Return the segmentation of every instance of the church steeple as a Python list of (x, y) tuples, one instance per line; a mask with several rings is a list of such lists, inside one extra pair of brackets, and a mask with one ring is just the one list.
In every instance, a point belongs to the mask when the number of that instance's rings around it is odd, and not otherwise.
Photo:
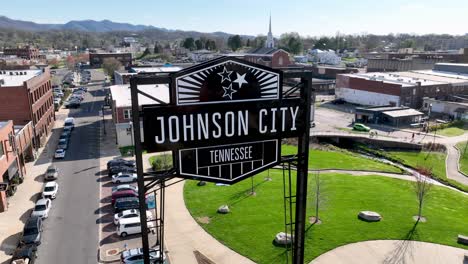
[(274, 40), (271, 29), (271, 15), (270, 13), (269, 26), (269, 31), (267, 37), (267, 39), (265, 43), (265, 47), (268, 48), (274, 48)]

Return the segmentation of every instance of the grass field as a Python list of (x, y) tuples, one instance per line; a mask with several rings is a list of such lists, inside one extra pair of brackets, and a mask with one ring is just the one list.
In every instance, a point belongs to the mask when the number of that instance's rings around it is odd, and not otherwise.
[[(338, 169), (361, 170), (366, 170), (386, 172), (390, 172), (401, 173), (401, 169), (387, 164), (372, 160), (344, 150), (340, 151), (336, 151), (330, 150), (329, 151), (321, 150), (310, 149), (309, 156), (309, 169)], [(297, 147), (289, 145), (282, 145), (282, 154), (284, 155), (297, 154)]]
[[(468, 175), (468, 147), (467, 149), (466, 146), (467, 144), (466, 140), (465, 142), (461, 142), (457, 144), (457, 146), (460, 152), (460, 158), (459, 162), (460, 166), (460, 170), (467, 175)], [(465, 151), (465, 147), (466, 148), (466, 153)]]
[[(420, 223), (416, 226), (411, 217), (417, 213), (417, 204), (412, 183), (407, 181), (375, 176), (361, 177), (339, 174), (321, 174), (322, 182), (321, 186), (323, 198), (320, 213), (322, 224), (311, 226), (306, 233), (305, 254), (305, 263), (326, 252), (339, 246), (360, 241), (383, 239), (408, 239), (438, 243), (468, 249), (456, 242), (457, 234), (468, 234), (468, 226), (466, 222), (468, 215), (468, 196), (440, 187), (433, 187), (422, 214), (427, 218), (427, 223)], [(271, 181), (265, 181), (266, 171), (254, 177), (256, 196), (249, 195), (252, 181), (246, 180), (231, 186), (217, 186), (211, 183), (203, 187), (197, 186), (195, 181), (187, 181), (184, 190), (185, 202), (193, 217), (199, 221), (201, 226), (217, 239), (234, 250), (258, 263), (286, 263), (284, 249), (276, 247), (272, 244), (275, 234), (284, 230), (283, 184), (282, 171), (270, 170)], [(357, 213), (362, 210), (371, 210), (379, 212), (383, 217), (382, 221), (377, 223), (368, 223), (357, 219)], [(224, 204), (230, 205), (231, 213), (224, 215), (216, 214), (217, 208)], [(308, 217), (314, 213), (309, 205)]]
[(442, 130), (437, 130), (436, 134), (449, 137), (459, 136), (464, 134), (465, 130), (461, 128), (455, 127), (448, 127), (450, 128), (440, 129)]
[(408, 151), (388, 151), (389, 155), (396, 157), (404, 161), (404, 165), (406, 165), (413, 168), (417, 168), (419, 166), (426, 167), (431, 169), (434, 177), (442, 179), (446, 179), (446, 167), (445, 163), (446, 155), (445, 153), (435, 152), (428, 152), (422, 151), (424, 152)]

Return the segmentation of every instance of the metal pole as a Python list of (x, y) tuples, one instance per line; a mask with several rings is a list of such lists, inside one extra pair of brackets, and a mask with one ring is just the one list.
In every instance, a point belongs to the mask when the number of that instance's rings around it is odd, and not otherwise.
[(106, 135), (105, 119), (104, 110), (104, 106), (102, 106), (102, 113), (103, 121), (102, 119), (103, 123), (103, 134)]
[(130, 80), (131, 88), (132, 111), (132, 115), (134, 130), (133, 128), (135, 143), (134, 145), (136, 158), (135, 158), (137, 169), (137, 175), (138, 191), (139, 199), (140, 215), (142, 244), (144, 260), (144, 264), (150, 264), (149, 251), (149, 240), (148, 240), (146, 208), (145, 185), (143, 175), (143, 162), (141, 141), (140, 126), (140, 112), (138, 98), (138, 90), (137, 81), (134, 77)]
[(303, 84), (301, 91), (301, 98), (303, 98), (306, 111), (305, 118), (305, 133), (299, 138), (298, 145), (298, 158), (297, 172), (296, 195), (296, 208), (294, 237), (293, 260), (293, 264), (303, 264), (304, 260), (305, 227), (306, 213), (306, 205), (308, 174), (309, 145), (311, 112), (310, 109), (312, 106), (312, 78), (311, 73), (307, 73), (301, 80)]

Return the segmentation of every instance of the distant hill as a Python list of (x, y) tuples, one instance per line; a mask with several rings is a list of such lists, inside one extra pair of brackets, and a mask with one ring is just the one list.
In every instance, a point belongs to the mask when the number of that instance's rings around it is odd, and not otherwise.
[(157, 28), (153, 26), (139, 25), (134, 25), (127, 23), (121, 23), (113, 22), (108, 20), (96, 21), (94, 20), (70, 21), (64, 24), (41, 24), (28, 21), (17, 20), (11, 19), (5, 16), (0, 16), (0, 28), (5, 28), (29, 31), (34, 31), (61, 30), (73, 30), (89, 32), (99, 32), (122, 31), (140, 31), (150, 29), (159, 29), (166, 30), (161, 28)]

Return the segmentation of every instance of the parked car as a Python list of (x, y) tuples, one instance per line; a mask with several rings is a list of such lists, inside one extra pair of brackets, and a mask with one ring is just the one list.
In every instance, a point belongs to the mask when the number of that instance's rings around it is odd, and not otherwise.
[[(78, 90), (83, 90), (81, 91), (87, 92), (88, 90), (88, 88), (83, 86), (81, 87), (79, 87)], [(87, 77), (86, 79), (88, 79)]]
[(63, 149), (57, 149), (54, 156), (57, 159), (61, 159), (65, 158), (66, 151)]
[(66, 139), (68, 141), (70, 137), (70, 135), (71, 135), (69, 131), (62, 131), (61, 136), (60, 134), (59, 140)]
[(139, 199), (136, 197), (127, 197), (123, 198), (120, 198), (116, 199), (114, 206), (114, 213), (118, 213), (129, 209), (139, 209)]
[(68, 139), (59, 139), (59, 141), (57, 147), (57, 148), (66, 150), (68, 147)]
[(361, 131), (365, 132), (369, 132), (371, 130), (370, 127), (364, 125), (360, 123), (355, 123), (353, 126), (353, 130)]
[(125, 173), (121, 172), (117, 174), (112, 176), (112, 182), (118, 184), (126, 182), (136, 182), (137, 178), (137, 174), (135, 173)]
[(44, 198), (55, 199), (58, 192), (59, 186), (55, 181), (51, 181), (53, 182), (47, 182), (44, 186), (42, 193), (42, 197)]
[(64, 93), (60, 91), (53, 91), (53, 95), (55, 96), (62, 97), (64, 96)]
[[(115, 225), (119, 225), (119, 221), (122, 219), (140, 217), (140, 213), (139, 209), (128, 209), (130, 210), (125, 210), (119, 213), (115, 214), (114, 215), (114, 223)], [(153, 219), (153, 215), (151, 211), (146, 211), (147, 218), (148, 220), (152, 220)]]
[[(136, 248), (132, 249), (126, 250), (121, 253), (121, 259), (122, 263), (129, 264), (139, 264), (143, 263), (143, 248)], [(159, 258), (159, 251), (156, 249), (150, 249), (150, 259), (151, 263), (160, 264), (167, 264), (167, 261), (166, 256), (163, 251), (163, 263), (158, 262)]]
[(120, 184), (120, 185), (112, 187), (112, 193), (119, 191), (130, 190), (134, 190), (132, 191), (138, 192), (138, 187), (133, 185), (127, 184)]
[(136, 169), (135, 167), (123, 166), (117, 166), (113, 167), (110, 167), (108, 171), (108, 176), (110, 177), (117, 174), (122, 172), (125, 173), (136, 173)]
[(64, 123), (64, 127), (71, 127), (73, 129), (75, 125), (75, 119), (73, 117), (69, 117), (65, 119)]
[(44, 177), (46, 181), (47, 180), (56, 180), (58, 178), (59, 174), (59, 169), (54, 165), (50, 165), (47, 169)]
[(65, 132), (71, 134), (73, 127), (71, 126), (64, 126), (63, 128), (63, 132)]
[[(142, 232), (140, 219), (139, 217), (136, 217), (132, 218), (120, 219), (119, 224), (117, 227), (117, 234), (122, 237), (126, 237), (127, 235), (138, 234)], [(152, 222), (148, 222), (147, 224), (148, 228), (147, 232), (149, 232), (150, 228), (154, 227), (154, 223)]]
[(42, 218), (40, 217), (30, 217), (27, 221), (23, 229), (22, 236), (21, 241), (20, 239), (20, 244), (34, 244), (39, 245), (41, 242), (42, 222)]
[(28, 245), (23, 245), (17, 248), (14, 252), (11, 260), (11, 264), (34, 264), (37, 257), (37, 246), (33, 244), (26, 244)]
[(51, 207), (51, 201), (50, 199), (42, 198), (37, 201), (33, 210), (31, 214), (31, 216), (35, 216), (43, 218), (47, 218)]
[(133, 190), (122, 190), (124, 191), (119, 191), (112, 193), (111, 198), (112, 196), (112, 199), (111, 204), (114, 205), (116, 199), (126, 197), (138, 197), (138, 193)]
[(120, 158), (116, 158), (118, 159), (114, 159), (107, 162), (107, 169), (109, 169), (111, 167), (122, 166), (135, 167), (135, 161), (133, 160), (127, 160)]
[(64, 105), (67, 108), (79, 108), (81, 104), (81, 102), (77, 100), (69, 100), (65, 102)]

